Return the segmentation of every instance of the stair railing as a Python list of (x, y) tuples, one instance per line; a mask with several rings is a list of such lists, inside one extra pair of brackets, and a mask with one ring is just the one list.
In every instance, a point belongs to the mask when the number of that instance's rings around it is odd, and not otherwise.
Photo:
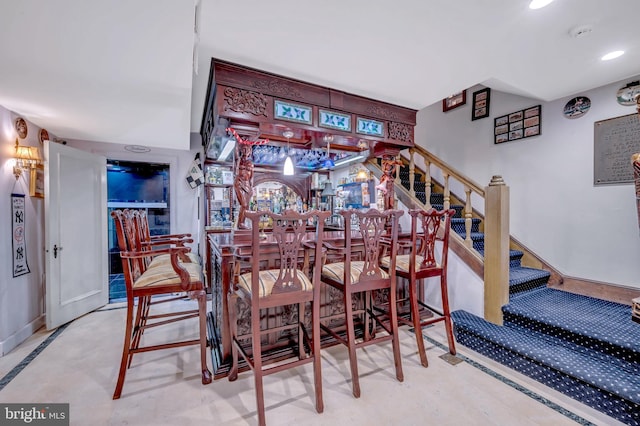
[[(409, 183), (410, 187), (409, 192), (412, 197), (416, 197), (415, 187), (416, 153), (423, 162), (423, 168), (421, 168), (425, 175), (426, 209), (431, 208), (430, 198), (431, 194), (432, 176), (432, 167), (438, 168), (442, 177), (443, 198), (444, 209), (448, 209), (451, 204), (451, 188), (450, 179), (453, 178), (462, 189), (465, 195), (465, 199), (459, 201), (464, 205), (463, 216), (465, 219), (465, 235), (464, 239), (465, 245), (471, 249), (473, 248), (473, 243), (471, 238), (472, 220), (474, 216), (474, 211), (472, 205), (472, 193), (476, 194), (483, 201), (485, 197), (485, 193), (484, 189), (470, 179), (424, 149), (418, 145), (408, 150), (409, 160)], [(480, 216), (477, 212), (475, 216)]]
[[(485, 189), (420, 146), (415, 146), (399, 153), (399, 157), (403, 157), (409, 164), (409, 191), (400, 185), (400, 179), (395, 179), (396, 193), (399, 197), (408, 192), (411, 199), (409, 204), (422, 205), (426, 210), (432, 207), (430, 200), (432, 184), (441, 187), (443, 192), (443, 209), (449, 209), (452, 202), (463, 205), (463, 216), (465, 220), (465, 234), (462, 243), (449, 245), (459, 256), (465, 262), (484, 279), (484, 316), (486, 320), (502, 325), (502, 306), (508, 302), (509, 276), (509, 190), (500, 176), (495, 176)], [(473, 248), (472, 231), (472, 220), (474, 216), (483, 219), (484, 227), (484, 258)], [(418, 198), (415, 189), (416, 168), (425, 175), (425, 190), (426, 202), (422, 203)], [(460, 240), (458, 234), (452, 233), (452, 243)], [(399, 176), (400, 165), (396, 169), (396, 176)], [(463, 199), (455, 194), (465, 194)], [(467, 251), (466, 256), (462, 251)]]

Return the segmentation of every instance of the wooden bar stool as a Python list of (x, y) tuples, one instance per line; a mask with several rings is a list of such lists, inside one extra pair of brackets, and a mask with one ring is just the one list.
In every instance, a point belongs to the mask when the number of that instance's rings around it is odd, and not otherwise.
[[(283, 215), (267, 212), (247, 212), (246, 217), (250, 221), (252, 246), (247, 252), (235, 251), (236, 266), (233, 292), (229, 295), (230, 317), (232, 340), (232, 366), (228, 377), (230, 381), (236, 380), (238, 373), (238, 356), (242, 356), (254, 373), (259, 424), (265, 425), (263, 376), (313, 362), (314, 370), (316, 409), (319, 414), (323, 411), (320, 346), (320, 274), (324, 220), (329, 217), (330, 212), (311, 211), (307, 213), (297, 213), (288, 209)], [(288, 305), (298, 305), (298, 318), (288, 328), (297, 328), (297, 358), (265, 368), (267, 354), (263, 353), (261, 336), (270, 330), (261, 330), (261, 312), (269, 318), (269, 309)], [(249, 306), (251, 321), (250, 335), (241, 336), (238, 332), (238, 299), (244, 299)], [(261, 238), (260, 221), (265, 216), (273, 222), (273, 231), (268, 238)], [(311, 304), (312, 314), (311, 324), (312, 334), (310, 339), (304, 323), (306, 302)], [(309, 239), (307, 224), (310, 219), (315, 223), (315, 234)], [(282, 333), (285, 326), (281, 326), (271, 332)], [(308, 266), (313, 261), (312, 273), (308, 275)], [(243, 343), (250, 339), (250, 345)], [(240, 264), (248, 266), (243, 269)]]
[[(414, 326), (421, 363), (426, 368), (428, 364), (421, 328), (444, 320), (447, 335), (449, 352), (454, 356), (456, 353), (449, 307), (447, 283), (447, 269), (448, 249), (451, 218), (455, 213), (454, 209), (438, 211), (431, 209), (427, 211), (420, 209), (414, 209), (409, 211), (412, 218), (411, 223), (411, 238), (410, 243), (405, 245), (412, 251), (408, 254), (398, 255), (395, 260), (395, 270), (398, 276), (408, 280), (408, 288), (411, 311), (411, 322), (399, 317), (399, 321)], [(439, 276), (442, 302), (442, 314), (424, 304), (418, 296), (418, 284), (422, 279)], [(420, 316), (420, 306), (438, 314), (437, 316), (421, 321)], [(387, 270), (394, 269), (392, 255), (383, 257), (382, 263)], [(436, 260), (436, 240), (441, 242), (440, 261)]]
[[(339, 290), (343, 293), (346, 328), (346, 339), (332, 329), (322, 325), (323, 330), (329, 333), (348, 348), (353, 389), (353, 394), (356, 398), (360, 397), (360, 390), (356, 349), (391, 339), (397, 380), (403, 382), (403, 376), (398, 334), (396, 291), (395, 255), (397, 249), (398, 227), (398, 218), (405, 212), (397, 210), (379, 211), (371, 208), (367, 213), (353, 210), (339, 212), (344, 217), (345, 231), (344, 247), (340, 247), (326, 242), (327, 255), (341, 255), (341, 261), (324, 265), (322, 269), (322, 282)], [(372, 304), (371, 291), (389, 289), (389, 320), (387, 325), (371, 308)], [(356, 341), (354, 318), (361, 311), (354, 311), (352, 294), (364, 293), (363, 326), (363, 340)], [(387, 272), (380, 267), (380, 257), (385, 240), (390, 244), (392, 268)], [(364, 246), (363, 260), (352, 260), (352, 246), (361, 242)], [(375, 328), (379, 324), (389, 334), (375, 336)]]
[[(183, 245), (164, 244), (164, 248), (153, 248), (145, 246), (141, 240), (140, 219), (139, 212), (132, 210), (114, 210), (111, 214), (114, 220), (119, 248), (123, 266), (127, 297), (127, 309), (124, 342), (118, 378), (113, 399), (120, 398), (127, 370), (131, 365), (133, 355), (137, 353), (199, 344), (202, 379), (203, 384), (211, 383), (212, 377), (207, 365), (206, 294), (200, 263), (191, 262), (187, 254), (191, 250)], [(190, 318), (198, 318), (199, 338), (188, 340), (174, 340), (161, 344), (140, 347), (142, 335), (147, 328), (165, 325)], [(189, 297), (197, 299), (198, 309), (165, 312), (153, 315), (150, 311), (153, 296), (171, 296), (180, 293), (186, 293)], [(137, 315), (134, 322), (134, 305), (137, 299), (138, 305)], [(162, 303), (176, 298), (162, 299)]]

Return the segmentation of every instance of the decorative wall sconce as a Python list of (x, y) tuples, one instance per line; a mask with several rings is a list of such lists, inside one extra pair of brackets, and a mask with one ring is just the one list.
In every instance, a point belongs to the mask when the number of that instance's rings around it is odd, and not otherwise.
[(17, 181), (22, 173), (22, 172), (34, 168), (41, 163), (42, 159), (38, 148), (36, 147), (20, 146), (18, 138), (16, 138), (15, 147), (15, 154), (14, 156), (16, 163), (13, 168), (13, 173)]

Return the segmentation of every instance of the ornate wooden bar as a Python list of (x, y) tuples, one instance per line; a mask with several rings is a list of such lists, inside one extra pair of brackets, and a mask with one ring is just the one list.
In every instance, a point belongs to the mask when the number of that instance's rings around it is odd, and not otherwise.
[[(385, 158), (385, 171), (384, 182), (385, 208), (392, 208), (394, 197), (395, 162), (399, 151), (414, 146), (415, 110), (347, 93), (223, 61), (212, 59), (204, 111), (200, 132), (207, 154), (210, 144), (217, 138), (228, 137), (227, 129), (232, 128), (240, 140), (268, 139), (272, 145), (290, 144), (293, 148), (327, 148), (326, 137), (330, 137), (332, 149), (340, 151), (367, 152), (370, 158)], [(248, 145), (240, 144), (235, 159), (234, 187), (238, 201), (239, 215), (236, 228), (226, 233), (207, 233), (207, 268), (212, 295), (212, 304), (209, 316), (209, 331), (215, 378), (223, 377), (227, 372), (227, 363), (230, 353), (229, 310), (227, 299), (232, 280), (233, 266), (233, 251), (236, 247), (249, 244), (244, 227), (243, 214), (248, 207), (249, 189), (254, 184), (269, 180), (285, 182), (302, 194), (309, 192), (311, 178), (302, 179), (289, 176), (267, 177), (269, 170), (254, 170)], [(335, 318), (342, 317), (343, 303), (341, 294), (331, 289), (323, 289), (321, 318), (330, 322)], [(264, 320), (268, 328), (276, 330), (291, 320), (286, 312), (266, 312)], [(349, 121), (349, 126), (336, 126), (321, 121), (322, 114), (343, 118)], [(289, 117), (283, 111), (283, 105), (302, 115)], [(239, 327), (249, 327), (249, 319), (241, 316)], [(327, 235), (327, 239), (342, 239), (342, 233)], [(293, 137), (283, 137), (283, 130), (292, 130)], [(268, 251), (269, 239), (261, 243)], [(269, 342), (277, 350), (278, 342), (274, 340)], [(357, 245), (352, 255), (359, 256)]]

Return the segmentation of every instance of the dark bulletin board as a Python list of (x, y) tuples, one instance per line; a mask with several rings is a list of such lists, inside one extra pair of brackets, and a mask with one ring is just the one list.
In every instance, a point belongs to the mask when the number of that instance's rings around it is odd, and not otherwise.
[(640, 152), (640, 120), (637, 113), (600, 121), (594, 122), (594, 185), (633, 183), (633, 168), (631, 162), (631, 155)]

